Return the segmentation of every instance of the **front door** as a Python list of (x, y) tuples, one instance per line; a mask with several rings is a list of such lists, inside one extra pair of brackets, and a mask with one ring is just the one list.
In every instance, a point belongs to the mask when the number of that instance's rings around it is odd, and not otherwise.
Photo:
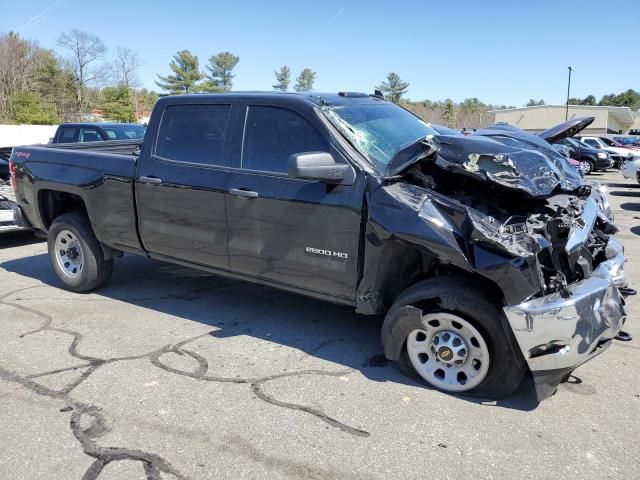
[(290, 154), (312, 151), (330, 152), (339, 161), (346, 161), (332, 145), (327, 134), (308, 119), (289, 109), (268, 105), (248, 105), (246, 113), (240, 168), (233, 170), (229, 178), (227, 203), (229, 235), (229, 254), (231, 270), (263, 279), (304, 288), (320, 293), (350, 299), (354, 299), (358, 272), (357, 265), (363, 195), (363, 177), (357, 174), (354, 185), (332, 185), (319, 181), (311, 181), (289, 178), (286, 172)]
[(167, 105), (162, 115), (155, 144), (141, 155), (136, 176), (136, 191), (139, 231), (145, 249), (150, 253), (218, 268), (228, 269), (226, 213), (226, 188), (229, 172), (225, 147), (231, 108), (229, 104), (187, 104)]

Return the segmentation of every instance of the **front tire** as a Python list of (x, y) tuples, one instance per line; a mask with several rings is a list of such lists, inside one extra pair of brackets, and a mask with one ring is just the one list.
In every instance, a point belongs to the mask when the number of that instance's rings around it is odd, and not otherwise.
[(93, 232), (88, 217), (84, 214), (76, 212), (59, 215), (53, 222), (48, 233), (48, 250), (50, 262), (55, 273), (67, 289), (76, 292), (85, 292), (93, 290), (105, 284), (112, 274), (113, 266), (113, 259), (105, 260), (103, 251)]
[(594, 165), (591, 161), (587, 160), (580, 160), (579, 163), (580, 164), (580, 168), (582, 171), (584, 175), (586, 175), (591, 174), (594, 170)]
[[(505, 331), (501, 322), (502, 311), (486, 294), (462, 278), (450, 277), (439, 277), (420, 282), (401, 294), (388, 312), (383, 325), (383, 332), (394, 332), (395, 337), (404, 339), (404, 345), (399, 355), (398, 366), (407, 375), (443, 392), (483, 398), (499, 399), (510, 395), (520, 384), (526, 370), (523, 359), (510, 347), (516, 343), (511, 331)], [(405, 306), (417, 307), (421, 312), (421, 319), (414, 324), (410, 324), (398, 313)]]

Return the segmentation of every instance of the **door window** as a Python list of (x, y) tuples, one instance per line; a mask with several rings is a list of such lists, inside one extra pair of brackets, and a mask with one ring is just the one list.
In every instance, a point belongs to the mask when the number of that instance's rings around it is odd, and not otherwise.
[(244, 136), (242, 162), (242, 168), (267, 172), (286, 173), (289, 156), (296, 153), (315, 151), (329, 151), (329, 144), (306, 119), (294, 112), (283, 108), (267, 106), (250, 106), (247, 115)]
[(61, 128), (59, 133), (57, 142), (60, 143), (69, 143), (74, 142), (75, 139), (76, 129), (75, 127), (65, 127)]
[(102, 139), (97, 129), (93, 128), (81, 128), (79, 136), (79, 142), (90, 142), (101, 141)]
[(229, 166), (223, 157), (223, 152), (231, 106), (218, 104), (200, 105), (188, 104), (170, 106), (166, 108), (163, 114), (159, 130), (155, 155), (169, 160), (219, 166)]

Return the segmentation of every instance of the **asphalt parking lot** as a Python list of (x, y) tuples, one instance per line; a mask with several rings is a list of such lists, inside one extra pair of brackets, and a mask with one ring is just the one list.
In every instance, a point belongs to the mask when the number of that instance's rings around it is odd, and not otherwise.
[[(48, 262), (45, 243), (26, 233), (0, 236), (0, 479), (29, 479), (380, 478), (601, 478), (637, 479), (640, 468), (640, 343), (616, 341), (610, 350), (577, 370), (553, 397), (538, 405), (527, 381), (513, 398), (495, 403), (449, 396), (417, 385), (384, 361), (379, 338), (381, 319), (361, 318), (348, 309), (242, 282), (220, 279), (200, 272), (131, 256), (117, 260), (111, 284), (97, 292), (81, 295), (61, 290)], [(631, 287), (640, 288), (640, 187), (613, 171), (591, 177), (609, 185), (610, 198), (628, 258), (626, 269)], [(639, 338), (640, 297), (628, 300), (629, 320), (625, 329)]]

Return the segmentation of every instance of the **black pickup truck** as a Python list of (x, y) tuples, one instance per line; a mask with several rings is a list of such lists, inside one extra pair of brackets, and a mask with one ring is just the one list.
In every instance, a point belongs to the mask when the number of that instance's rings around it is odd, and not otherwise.
[(109, 279), (115, 258), (126, 252), (207, 270), (217, 274), (265, 284), (351, 307), (366, 315), (386, 313), (381, 335), (386, 356), (414, 377), (442, 391), (493, 398), (510, 395), (528, 371), (534, 375), (539, 399), (554, 393), (557, 384), (575, 368), (607, 348), (627, 317), (619, 289), (624, 285), (623, 248), (612, 236), (616, 231), (605, 194), (596, 184), (585, 184), (577, 171), (542, 138), (501, 123), (466, 136), (443, 134), (400, 107), (374, 95), (344, 92), (337, 94), (237, 93), (164, 97), (157, 102), (143, 142), (116, 153), (117, 141), (78, 150), (53, 146), (18, 147), (13, 150), (10, 168), (22, 217), (32, 226), (47, 233), (51, 267), (65, 286), (78, 293), (98, 288)]

